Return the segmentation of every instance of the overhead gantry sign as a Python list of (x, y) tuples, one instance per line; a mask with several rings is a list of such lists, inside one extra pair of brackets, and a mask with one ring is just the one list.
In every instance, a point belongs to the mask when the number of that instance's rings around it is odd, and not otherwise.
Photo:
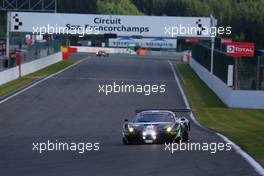
[(210, 33), (211, 23), (209, 17), (176, 17), (142, 16), (109, 15), (87, 14), (71, 14), (49, 13), (14, 12), (11, 12), (10, 17), (10, 32), (21, 32), (57, 34), (103, 34), (115, 34), (118, 36), (136, 36), (138, 35), (146, 37), (160, 37), (165, 38), (188, 37), (202, 37), (206, 38), (210, 37)]

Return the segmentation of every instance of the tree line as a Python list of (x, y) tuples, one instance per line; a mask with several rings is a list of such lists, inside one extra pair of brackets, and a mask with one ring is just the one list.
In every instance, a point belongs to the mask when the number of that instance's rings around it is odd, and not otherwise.
[(264, 48), (264, 0), (200, 0), (131, 0), (136, 6), (139, 10), (147, 15), (155, 15), (178, 16), (210, 16), (210, 14), (214, 15), (218, 20), (218, 26), (232, 26), (232, 36), (235, 41), (246, 41), (250, 42), (252, 41), (256, 43), (257, 47)]

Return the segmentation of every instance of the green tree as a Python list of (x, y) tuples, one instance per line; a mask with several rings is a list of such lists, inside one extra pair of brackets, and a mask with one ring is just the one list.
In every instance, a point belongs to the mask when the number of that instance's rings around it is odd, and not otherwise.
[(110, 0), (106, 2), (107, 1), (102, 0), (98, 0), (97, 3), (97, 13), (102, 14), (112, 14), (129, 15), (143, 15), (137, 8), (130, 0)]

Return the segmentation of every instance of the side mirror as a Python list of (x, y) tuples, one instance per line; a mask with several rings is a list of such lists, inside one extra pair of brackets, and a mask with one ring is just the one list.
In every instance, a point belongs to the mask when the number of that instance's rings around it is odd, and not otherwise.
[(128, 122), (128, 119), (124, 119), (124, 122)]

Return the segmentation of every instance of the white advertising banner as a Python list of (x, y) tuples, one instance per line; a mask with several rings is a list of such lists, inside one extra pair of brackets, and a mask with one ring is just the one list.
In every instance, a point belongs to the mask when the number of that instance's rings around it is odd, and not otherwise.
[(109, 46), (112, 47), (128, 47), (128, 45), (133, 44), (137, 46), (143, 47), (146, 48), (159, 48), (172, 49), (176, 49), (177, 44), (176, 46), (177, 40), (175, 39), (169, 39), (155, 38), (151, 38), (135, 39), (128, 37), (120, 37), (116, 38), (110, 38), (109, 41)]
[(81, 37), (88, 34), (103, 34), (108, 33), (116, 34), (119, 36), (129, 36), (138, 35), (148, 37), (161, 37), (172, 38), (180, 36), (183, 37), (210, 37), (210, 33), (211, 25), (209, 17), (181, 17), (149, 16), (136, 16), (114, 15), (86, 14), (73, 14), (51, 13), (20, 12), (11, 12), (11, 17), (10, 21), (11, 27), (10, 32), (26, 32), (56, 34), (77, 34)]

